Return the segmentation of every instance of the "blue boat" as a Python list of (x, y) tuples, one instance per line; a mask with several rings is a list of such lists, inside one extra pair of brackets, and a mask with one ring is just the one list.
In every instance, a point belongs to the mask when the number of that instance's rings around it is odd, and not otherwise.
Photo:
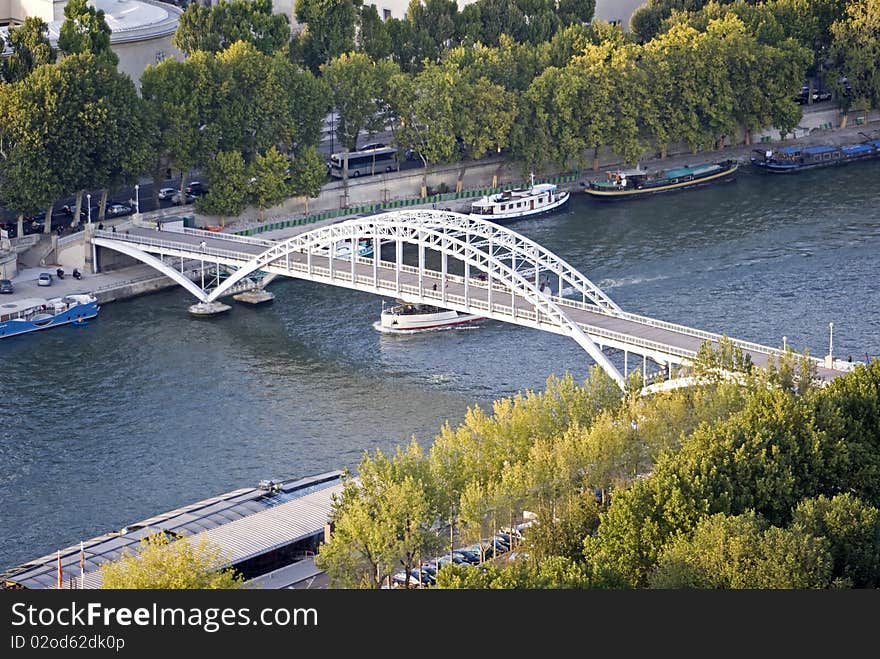
[(788, 173), (843, 164), (851, 162), (872, 159), (880, 157), (880, 140), (871, 140), (858, 143), (843, 145), (792, 146), (782, 148), (776, 151), (755, 149), (755, 154), (750, 159), (752, 164), (765, 171), (776, 173)]
[(100, 308), (95, 297), (88, 293), (79, 293), (51, 299), (31, 298), (0, 304), (0, 338), (8, 337), (67, 324), (84, 324), (89, 319), (96, 317)]

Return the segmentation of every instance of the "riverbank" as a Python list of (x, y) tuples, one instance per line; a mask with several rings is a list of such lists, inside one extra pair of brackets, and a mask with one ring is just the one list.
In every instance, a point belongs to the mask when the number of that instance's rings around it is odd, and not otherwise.
[[(15, 292), (5, 299), (13, 301), (30, 297), (56, 296), (85, 291), (95, 294), (100, 304), (126, 299), (176, 286), (174, 281), (145, 265), (139, 264), (93, 274), (88, 273), (86, 268), (80, 268), (84, 273), (83, 279), (78, 281), (70, 277), (60, 280), (56, 278), (51, 288), (37, 287), (36, 280), (40, 272), (54, 272), (57, 265), (21, 268), (13, 281)], [(474, 198), (466, 192), (461, 196), (443, 194), (424, 199), (409, 199), (395, 207), (375, 209), (375, 205), (384, 203), (375, 199), (373, 204), (316, 215), (296, 214), (270, 217), (264, 222), (256, 223), (244, 217), (225, 222), (225, 230), (230, 232), (256, 234), (269, 240), (282, 240), (309, 230), (369, 214), (399, 209), (441, 208), (467, 213)], [(733, 159), (746, 166), (754, 150), (796, 144), (845, 144), (880, 135), (880, 118), (863, 125), (851, 125), (846, 128), (813, 128), (796, 139), (780, 140), (730, 146), (712, 151), (672, 154), (663, 159), (656, 157), (645, 158), (639, 163), (642, 168), (651, 170)], [(559, 187), (577, 194), (586, 180), (602, 178), (604, 170), (626, 167), (623, 163), (608, 157), (600, 160), (599, 170), (556, 176)], [(195, 262), (187, 274), (195, 281), (201, 271)], [(149, 222), (153, 214), (144, 214), (143, 221)], [(200, 225), (204, 226), (211, 219), (201, 218)], [(167, 210), (154, 215), (167, 215)], [(506, 181), (505, 185), (520, 182)]]

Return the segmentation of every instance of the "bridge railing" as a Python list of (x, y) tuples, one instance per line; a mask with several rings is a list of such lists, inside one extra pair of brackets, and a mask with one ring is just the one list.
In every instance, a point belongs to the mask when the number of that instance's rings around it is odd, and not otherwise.
[(104, 230), (95, 230), (95, 237), (105, 238), (117, 241), (142, 245), (181, 252), (188, 252), (187, 257), (194, 258), (193, 254), (219, 257), (231, 260), (247, 262), (253, 259), (254, 255), (250, 253), (219, 249), (212, 247), (206, 247), (202, 249), (197, 245), (155, 238), (118, 232), (114, 233)]
[(276, 241), (231, 233), (221, 232), (214, 232), (193, 228), (185, 227), (181, 229), (162, 229), (165, 231), (206, 238), (256, 245), (268, 248), (276, 243)]
[[(553, 297), (558, 304), (579, 309), (596, 312), (653, 327), (716, 343), (723, 339), (723, 335), (693, 328), (670, 322), (626, 312), (619, 312), (602, 309), (571, 299)], [(746, 350), (762, 354), (779, 356), (785, 352), (781, 349), (733, 338), (729, 338), (732, 344)], [(810, 358), (819, 363), (823, 361), (817, 358)]]

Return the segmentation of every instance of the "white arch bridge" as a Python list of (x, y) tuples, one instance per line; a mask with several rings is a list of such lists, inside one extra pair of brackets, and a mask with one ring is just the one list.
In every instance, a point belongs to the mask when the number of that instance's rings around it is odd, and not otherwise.
[[(591, 281), (558, 256), (508, 228), (448, 211), (408, 210), (354, 219), (311, 230), (281, 241), (188, 229), (158, 231), (135, 227), (124, 233), (94, 230), (92, 245), (122, 253), (148, 264), (178, 282), (203, 303), (255, 286), (248, 276), (260, 272), (308, 280), (397, 298), (412, 303), (423, 303), (572, 337), (623, 389), (632, 354), (641, 357), (641, 367), (645, 372), (648, 360), (667, 368), (692, 361), (704, 342), (717, 345), (722, 335), (625, 312)], [(213, 287), (199, 286), (182, 273), (185, 262), (195, 259), (233, 273), (220, 283), (216, 278)], [(781, 349), (730, 339), (758, 366), (766, 365), (771, 355), (781, 355)], [(821, 379), (828, 380), (852, 369), (852, 363), (815, 359)], [(607, 348), (623, 351), (623, 373), (602, 350)], [(351, 246), (366, 243), (372, 245), (372, 256), (360, 256)], [(429, 255), (435, 264), (439, 257), (439, 270), (425, 267)], [(404, 261), (404, 246), (409, 246), (408, 261)], [(346, 245), (344, 256), (339, 254), (340, 245)]]

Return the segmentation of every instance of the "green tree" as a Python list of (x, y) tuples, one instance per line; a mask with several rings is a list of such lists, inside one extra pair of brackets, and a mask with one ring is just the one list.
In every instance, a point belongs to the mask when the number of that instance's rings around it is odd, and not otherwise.
[(197, 200), (197, 207), (201, 212), (221, 216), (221, 226), (225, 226), (224, 217), (239, 215), (247, 206), (249, 190), (249, 182), (246, 165), (239, 151), (221, 151), (207, 163), (206, 176), (208, 183), (208, 193)]
[(104, 11), (87, 4), (87, 0), (69, 0), (64, 7), (65, 21), (61, 25), (58, 41), (58, 48), (65, 55), (92, 53), (114, 66), (118, 63), (118, 56), (111, 50), (110, 41), (111, 30), (106, 22)]
[(341, 145), (350, 150), (356, 150), (359, 133), (365, 129), (370, 133), (381, 130), (382, 119), (379, 115), (379, 98), (383, 89), (382, 77), (385, 67), (374, 62), (364, 53), (354, 52), (340, 55), (322, 67), (323, 78), (331, 88), (333, 103), (338, 113), (336, 136)]
[(282, 90), (282, 98), (277, 100), (276, 118), (281, 118), (278, 140), (281, 147), (296, 154), (302, 149), (311, 146), (317, 146), (320, 142), (325, 117), (333, 106), (329, 87), (323, 79), (315, 77), (311, 72), (292, 63), (277, 54), (271, 61), (271, 70)]
[(846, 111), (852, 108), (865, 111), (871, 108), (880, 107), (880, 78), (877, 74), (880, 61), (880, 4), (876, 0), (862, 0), (847, 4), (845, 17), (841, 17), (829, 26), (832, 38), (829, 45), (830, 75), (829, 85), (836, 91), (839, 104)]
[(38, 17), (27, 17), (20, 27), (10, 26), (6, 39), (6, 43), (11, 52), (8, 56), (4, 57), (0, 63), (0, 73), (4, 82), (11, 83), (19, 81), (26, 77), (36, 68), (41, 65), (54, 63), (57, 55), (56, 50), (51, 46), (48, 35), (48, 24)]
[(436, 512), (431, 502), (431, 485), (417, 474), (429, 474), (417, 448), (400, 453), (391, 461), (379, 451), (372, 457), (366, 454), (360, 463), (358, 479), (346, 478), (341, 497), (335, 500), (331, 517), (334, 530), (329, 542), (321, 546), (316, 561), (317, 565), (328, 572), (333, 584), (339, 586), (377, 588), (395, 571), (402, 568), (409, 576), (409, 570), (420, 564), (421, 559), (428, 558), (440, 544), (431, 527), (436, 520)]
[(264, 154), (258, 154), (250, 165), (249, 172), (251, 180), (250, 197), (252, 203), (259, 209), (260, 221), (264, 219), (265, 210), (283, 201), (287, 196), (287, 172), (290, 165), (290, 159), (273, 147)]
[(844, 465), (831, 483), (836, 483), (841, 491), (850, 492), (871, 506), (880, 507), (880, 359), (874, 359), (868, 366), (859, 366), (852, 372), (843, 377), (837, 378), (827, 385), (812, 392), (808, 398), (814, 407), (819, 428), (828, 434), (828, 442), (838, 442), (844, 452)]
[(458, 7), (455, 0), (411, 0), (407, 12), (406, 17), (412, 28), (412, 44), (415, 51), (414, 59), (417, 66), (421, 66), (426, 60), (437, 65), (446, 46), (455, 36), (458, 13)]
[(357, 43), (358, 49), (374, 61), (386, 59), (392, 54), (392, 42), (386, 25), (379, 16), (378, 11), (375, 5), (362, 5), (359, 11), (359, 29), (357, 33)]
[[(78, 192), (95, 185), (103, 189), (99, 218), (103, 217), (108, 191), (135, 184), (141, 175), (150, 171), (154, 152), (149, 138), (154, 132), (152, 117), (130, 78), (98, 58), (88, 58), (86, 62), (88, 68), (77, 66), (70, 75), (90, 75), (94, 80), (94, 96), (82, 106), (85, 110), (83, 121), (91, 124), (91, 132), (95, 138), (89, 145), (87, 180), (77, 180), (74, 189)], [(75, 217), (78, 222), (81, 194), (77, 194)], [(63, 71), (72, 60), (68, 57), (59, 66)]]
[(173, 45), (188, 55), (199, 50), (216, 53), (224, 50), (238, 41), (245, 41), (253, 44), (260, 53), (270, 55), (286, 47), (290, 37), (290, 25), (286, 14), (274, 14), (272, 10), (272, 0), (221, 0), (213, 6), (202, 6), (197, 3), (189, 4), (181, 16), (172, 41)]
[(558, 0), (557, 7), (560, 20), (563, 26), (575, 24), (587, 24), (591, 23), (594, 17), (596, 0)]
[(832, 563), (827, 541), (804, 532), (798, 528), (786, 529), (771, 527), (758, 516), (751, 512), (731, 517), (719, 513), (699, 522), (692, 536), (681, 535), (674, 538), (665, 549), (651, 578), (651, 586), (657, 588), (759, 588), (768, 589), (825, 588), (830, 582)]
[(215, 116), (216, 110), (216, 77), (213, 58), (209, 53), (198, 52), (183, 62), (170, 58), (146, 68), (141, 78), (142, 96), (147, 105), (149, 113), (154, 117), (156, 127), (153, 140), (154, 151), (157, 155), (154, 165), (154, 189), (159, 189), (166, 167), (181, 171), (181, 192), (185, 189), (189, 172), (201, 163), (210, 160), (209, 155), (217, 152), (218, 133)]
[(794, 511), (793, 524), (802, 527), (808, 534), (828, 540), (834, 565), (833, 576), (842, 584), (857, 588), (876, 588), (880, 581), (880, 512), (876, 507), (868, 505), (847, 492), (830, 498), (823, 496), (802, 501)]
[(399, 19), (393, 17), (385, 21), (385, 25), (391, 44), (391, 58), (404, 72), (412, 73), (420, 68), (421, 63), (417, 58), (416, 48), (414, 44), (414, 35), (412, 23), (405, 18)]
[(318, 197), (327, 178), (325, 161), (315, 148), (311, 146), (301, 150), (293, 160), (290, 177), (290, 193), (296, 196), (304, 196), (306, 203), (306, 211), (308, 214), (308, 199)]
[(23, 215), (37, 208), (46, 208), (56, 198), (60, 191), (54, 172), (50, 166), (46, 142), (39, 138), (39, 117), (36, 125), (31, 123), (34, 118), (34, 111), (41, 111), (41, 95), (35, 88), (35, 82), (49, 76), (40, 66), (33, 79), (26, 78), (25, 82), (16, 85), (4, 84), (0, 85), (0, 165), (0, 198), (5, 207), (17, 212), (17, 235), (23, 235)]
[(206, 538), (197, 539), (192, 536), (171, 541), (165, 533), (159, 532), (143, 538), (136, 554), (124, 549), (121, 559), (103, 564), (99, 569), (102, 579), (102, 589), (240, 589), (244, 587), (244, 579), (233, 570), (225, 568), (225, 561), (219, 547), (210, 543)]
[(519, 42), (525, 41), (528, 35), (529, 27), (525, 13), (520, 8), (515, 0), (480, 0), (466, 6), (462, 10), (459, 21), (459, 32), (461, 40), (472, 45), (478, 43), (488, 46), (498, 46), (502, 35), (507, 35)]
[(635, 37), (642, 43), (647, 43), (656, 37), (661, 31), (662, 24), (665, 17), (663, 10), (649, 2), (641, 5), (634, 11), (630, 19), (630, 29)]
[(292, 108), (284, 82), (289, 78), (279, 68), (290, 65), (281, 58), (268, 56), (258, 51), (253, 44), (238, 41), (215, 57), (216, 93), (216, 122), (214, 126), (218, 140), (217, 147), (221, 150), (240, 150), (246, 161), (251, 162), (257, 153), (262, 153), (274, 146), (287, 147), (292, 136), (294, 119), (288, 114)]
[(298, 22), (306, 25), (306, 29), (299, 33), (295, 50), (300, 52), (305, 63), (314, 73), (318, 72), (321, 65), (344, 53), (354, 51), (355, 39), (355, 28), (357, 20), (357, 9), (353, 0), (295, 0), (295, 17)]

